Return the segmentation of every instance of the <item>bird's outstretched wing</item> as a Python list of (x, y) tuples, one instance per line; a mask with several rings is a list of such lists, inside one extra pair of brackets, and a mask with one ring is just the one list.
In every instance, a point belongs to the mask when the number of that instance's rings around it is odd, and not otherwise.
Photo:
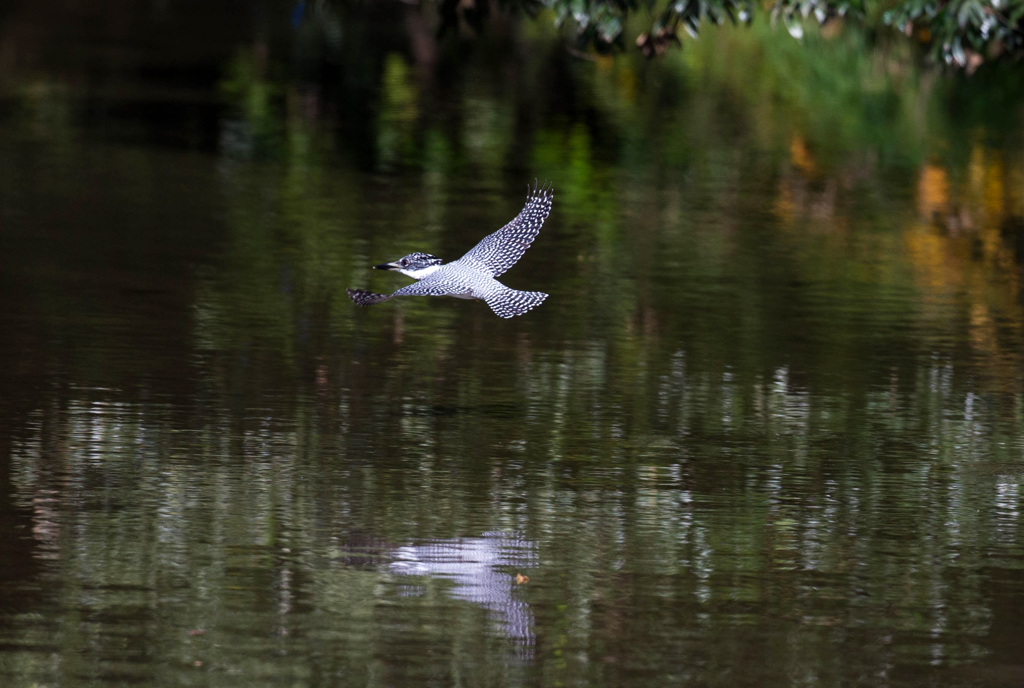
[(552, 207), (553, 191), (549, 184), (540, 187), (535, 180), (534, 188), (529, 192), (526, 204), (518, 216), (504, 227), (484, 238), (460, 259), (476, 262), (493, 276), (501, 275), (517, 262), (538, 234)]
[(356, 304), (362, 306), (368, 306), (382, 303), (398, 296), (443, 296), (452, 294), (450, 290), (439, 284), (431, 282), (425, 279), (402, 288), (388, 295), (380, 294), (358, 289), (346, 289), (347, 293)]
[(350, 288), (346, 290), (349, 296), (357, 305), (364, 306), (368, 306), (382, 303), (392, 298), (392, 295), (387, 295), (375, 293), (365, 290)]

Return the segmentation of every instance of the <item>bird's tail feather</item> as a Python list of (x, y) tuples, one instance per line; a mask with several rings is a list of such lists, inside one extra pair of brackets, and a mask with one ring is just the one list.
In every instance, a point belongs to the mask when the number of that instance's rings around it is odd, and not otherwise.
[(489, 307), (499, 316), (503, 318), (509, 318), (523, 314), (539, 305), (547, 298), (548, 294), (542, 292), (520, 291), (505, 287), (485, 300)]

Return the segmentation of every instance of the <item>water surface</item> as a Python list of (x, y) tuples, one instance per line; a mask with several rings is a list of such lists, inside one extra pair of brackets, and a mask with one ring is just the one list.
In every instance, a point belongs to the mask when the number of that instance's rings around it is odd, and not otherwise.
[[(423, 78), (418, 54), (385, 44), (362, 73), (346, 64), (315, 79), (273, 41), (210, 46), (181, 88), (165, 72), (134, 69), (166, 59), (159, 46), (86, 75), (47, 63), (6, 62), (0, 135), (0, 609), (0, 674), (9, 686), (234, 685), (1014, 686), (1024, 680), (1019, 654), (1024, 596), (1020, 239), (1024, 212), (1024, 159), (1013, 129), (949, 115), (950, 105), (907, 87), (905, 98), (946, 118), (902, 136), (904, 108), (886, 113), (894, 138), (877, 141), (868, 113), (801, 119), (736, 91), (734, 74), (697, 48), (661, 65), (578, 60), (526, 27), (512, 37), (521, 52), (502, 68), (479, 46), (442, 77)], [(400, 299), (363, 311), (347, 300), (346, 286), (391, 291), (407, 281), (368, 268), (418, 249), (452, 260), (516, 214), (534, 177), (554, 183), (555, 209), (533, 247), (502, 281), (552, 296), (525, 317), (500, 321), (483, 304), (451, 299)], [(49, 26), (26, 8), (7, 23), (8, 38), (20, 46), (46, 40), (23, 27)]]

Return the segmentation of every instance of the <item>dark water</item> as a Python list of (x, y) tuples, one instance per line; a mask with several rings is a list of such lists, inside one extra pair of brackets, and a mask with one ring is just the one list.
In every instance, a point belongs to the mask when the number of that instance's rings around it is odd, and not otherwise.
[[(0, 51), (0, 667), (3, 686), (149, 685), (1008, 686), (1024, 684), (1024, 497), (1021, 270), (1024, 188), (1019, 106), (978, 115), (963, 100), (1001, 97), (996, 76), (967, 82), (905, 69), (914, 60), (898, 53), (866, 54), (859, 42), (781, 46), (768, 32), (728, 33), (652, 65), (628, 58), (592, 62), (569, 55), (539, 24), (500, 25), (492, 41), (420, 46), (383, 21), (316, 15), (292, 29), (292, 7), (267, 3), (245, 14), (210, 18), (190, 44), (180, 5), (104, 22), (51, 16), (29, 4), (8, 11)], [(346, 286), (391, 290), (408, 281), (368, 267), (420, 249), (452, 260), (518, 212), (530, 179), (554, 182), (555, 209), (533, 247), (503, 281), (552, 296), (525, 317), (500, 321), (481, 302), (402, 299), (361, 311), (346, 298)], [(831, 78), (814, 75), (824, 50), (838, 63)], [(792, 85), (828, 81), (811, 96)]]

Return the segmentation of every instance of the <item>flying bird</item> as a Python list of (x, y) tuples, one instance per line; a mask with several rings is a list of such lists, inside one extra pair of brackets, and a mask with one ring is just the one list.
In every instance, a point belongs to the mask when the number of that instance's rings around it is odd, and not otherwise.
[(495, 279), (515, 264), (537, 236), (552, 207), (553, 192), (550, 185), (539, 186), (536, 181), (533, 188), (529, 190), (526, 204), (517, 217), (504, 227), (486, 237), (459, 259), (445, 265), (441, 259), (427, 253), (415, 252), (393, 262), (377, 265), (373, 268), (399, 272), (419, 281), (387, 295), (356, 289), (347, 289), (348, 294), (357, 305), (366, 306), (382, 303), (398, 296), (450, 296), (458, 298), (484, 300), (499, 317), (508, 318), (523, 314), (542, 303), (549, 295), (542, 292), (513, 290)]

